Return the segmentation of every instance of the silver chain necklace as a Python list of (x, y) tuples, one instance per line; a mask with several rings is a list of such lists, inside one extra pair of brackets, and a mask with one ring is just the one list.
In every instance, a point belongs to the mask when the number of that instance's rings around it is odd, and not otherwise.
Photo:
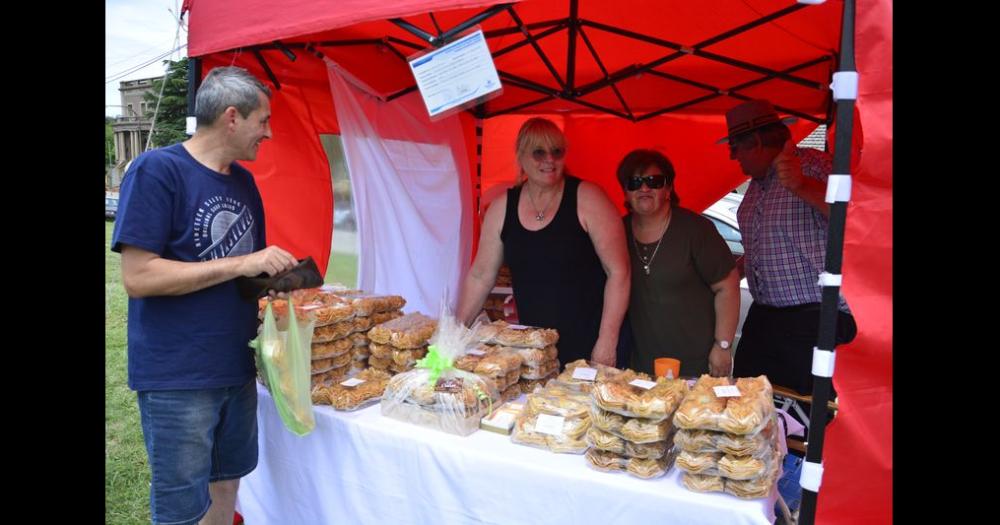
[(647, 260), (642, 254), (634, 230), (633, 233), (633, 242), (636, 248), (636, 253), (643, 265), (643, 268), (646, 275), (650, 275), (650, 267), (665, 234), (667, 228), (672, 217), (672, 210), (670, 210), (662, 232), (655, 246), (652, 254), (651, 254)]
[[(526, 187), (525, 189), (528, 194), (529, 199), (535, 211), (535, 217), (537, 221), (542, 222), (544, 219), (548, 209), (555, 197), (555, 193), (549, 198), (543, 210), (539, 211), (531, 192)], [(558, 190), (555, 192), (558, 193)]]

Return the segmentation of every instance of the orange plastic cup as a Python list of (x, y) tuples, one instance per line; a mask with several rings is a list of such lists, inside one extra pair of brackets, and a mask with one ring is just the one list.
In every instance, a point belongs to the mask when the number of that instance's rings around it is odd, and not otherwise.
[(680, 362), (678, 359), (672, 358), (657, 358), (654, 362), (655, 375), (658, 377), (679, 378)]

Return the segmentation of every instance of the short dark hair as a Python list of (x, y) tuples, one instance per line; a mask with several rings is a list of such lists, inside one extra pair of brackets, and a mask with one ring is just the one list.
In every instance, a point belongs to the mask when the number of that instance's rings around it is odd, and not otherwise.
[(617, 169), (617, 178), (624, 192), (629, 178), (640, 175), (647, 169), (652, 166), (658, 167), (666, 177), (666, 184), (671, 187), (670, 196), (671, 207), (679, 205), (680, 199), (674, 187), (675, 171), (670, 160), (663, 154), (658, 151), (649, 149), (637, 149), (628, 153), (620, 162)]
[(213, 68), (203, 81), (196, 94), (195, 109), (196, 122), (198, 126), (212, 126), (227, 107), (232, 106), (236, 108), (244, 119), (260, 106), (258, 91), (270, 98), (271, 92), (262, 82), (243, 68), (234, 66)]

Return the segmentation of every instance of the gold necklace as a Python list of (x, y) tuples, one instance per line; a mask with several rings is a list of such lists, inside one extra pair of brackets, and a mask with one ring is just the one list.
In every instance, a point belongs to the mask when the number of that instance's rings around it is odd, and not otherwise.
[(542, 222), (544, 219), (548, 209), (554, 199), (555, 195), (559, 190), (557, 189), (549, 198), (543, 210), (539, 211), (534, 199), (530, 190), (526, 187), (527, 192), (531, 203), (535, 211), (535, 217), (537, 221)]
[(667, 228), (672, 217), (672, 209), (668, 211), (668, 215), (664, 225), (663, 230), (655, 246), (652, 254), (647, 259), (642, 256), (638, 241), (633, 229), (633, 242), (636, 248), (636, 253), (643, 265), (643, 268), (646, 275), (650, 275), (650, 267), (665, 234)]

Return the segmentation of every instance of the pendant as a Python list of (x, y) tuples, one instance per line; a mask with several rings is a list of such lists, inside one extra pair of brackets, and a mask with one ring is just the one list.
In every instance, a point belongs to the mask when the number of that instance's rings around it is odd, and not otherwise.
[(650, 268), (648, 264), (647, 265), (643, 265), (643, 269), (644, 269), (646, 275), (649, 275), (650, 273)]
[(537, 221), (543, 221), (544, 219), (544, 214), (542, 213), (536, 213), (536, 215), (535, 217)]

